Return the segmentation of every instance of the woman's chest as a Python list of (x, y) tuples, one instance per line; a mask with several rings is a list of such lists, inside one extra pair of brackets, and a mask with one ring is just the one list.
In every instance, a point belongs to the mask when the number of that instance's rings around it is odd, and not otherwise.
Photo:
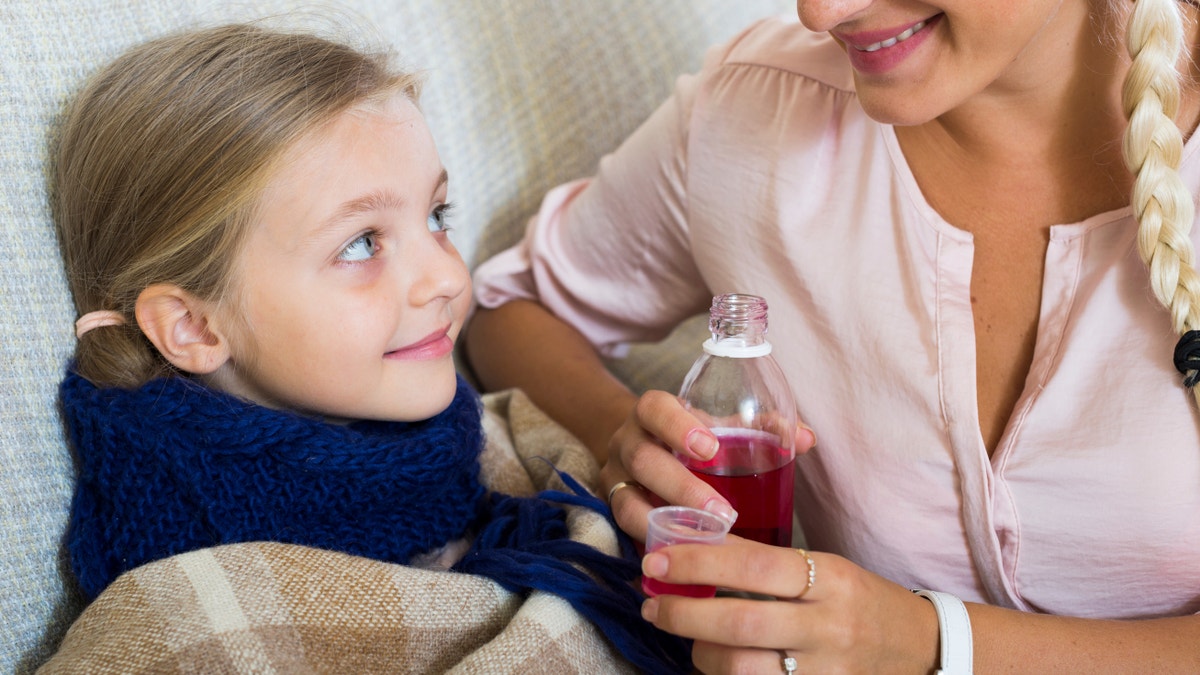
[[(816, 430), (819, 446), (800, 463), (801, 512), (814, 544), (847, 554), (877, 571), (915, 582), (953, 579), (962, 595), (1024, 608), (1111, 616), (1179, 612), (1194, 595), (1197, 568), (1181, 566), (1200, 550), (1200, 424), (1169, 358), (1174, 341), (1166, 315), (1150, 295), (1127, 218), (1056, 229), (1031, 257), (1042, 269), (1038, 285), (1014, 312), (1004, 296), (982, 299), (973, 287), (980, 272), (978, 239), (914, 220), (907, 209), (856, 220), (847, 205), (841, 231), (801, 219), (766, 236), (775, 243), (711, 276), (716, 291), (743, 289), (767, 295), (771, 304), (771, 341), (796, 393), (802, 418)], [(1032, 342), (997, 444), (984, 443), (987, 405), (981, 381), (1000, 342), (990, 347), (979, 320), (1019, 322), (1032, 326)], [(1118, 576), (1145, 590), (1137, 606), (1119, 607), (1099, 602)], [(1005, 261), (996, 260), (992, 286), (1003, 287)]]

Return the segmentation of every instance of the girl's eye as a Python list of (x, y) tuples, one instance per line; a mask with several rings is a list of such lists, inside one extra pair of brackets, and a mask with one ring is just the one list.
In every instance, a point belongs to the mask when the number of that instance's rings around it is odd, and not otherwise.
[(445, 232), (450, 230), (448, 223), (449, 215), (452, 209), (452, 205), (447, 203), (437, 206), (428, 217), (427, 224), (430, 232)]
[(362, 235), (349, 244), (340, 252), (338, 257), (340, 261), (355, 262), (367, 260), (373, 257), (378, 251), (377, 235), (373, 231)]

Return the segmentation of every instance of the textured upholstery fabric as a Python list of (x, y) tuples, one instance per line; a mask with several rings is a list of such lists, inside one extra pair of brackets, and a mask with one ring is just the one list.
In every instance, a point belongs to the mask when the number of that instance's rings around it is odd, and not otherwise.
[[(47, 657), (81, 606), (64, 573), (61, 543), (74, 470), (55, 407), (55, 389), (73, 345), (74, 310), (64, 282), (47, 201), (47, 150), (61, 106), (89, 73), (132, 44), (180, 27), (276, 14), (290, 27), (299, 21), (348, 29), (393, 44), (403, 65), (428, 72), (423, 105), (451, 178), (450, 197), (457, 203), (453, 239), (471, 264), (517, 240), (526, 219), (549, 186), (592, 172), (599, 155), (615, 146), (665, 97), (676, 74), (697, 68), (704, 49), (761, 16), (792, 9), (785, 0), (611, 0), (589, 3), (548, 0), (354, 0), (325, 9), (304, 0), (195, 0), (4, 0), (0, 5), (0, 310), (0, 554), (0, 673), (31, 671)], [(637, 353), (615, 368), (638, 377), (634, 386), (678, 386), (678, 363), (655, 353)]]

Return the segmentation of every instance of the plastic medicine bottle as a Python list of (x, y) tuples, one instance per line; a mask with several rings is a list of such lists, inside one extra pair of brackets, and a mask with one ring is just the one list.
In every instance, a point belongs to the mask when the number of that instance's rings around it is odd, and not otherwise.
[(725, 495), (739, 515), (730, 532), (743, 537), (779, 546), (791, 546), (795, 445), (797, 414), (793, 395), (767, 341), (767, 302), (761, 297), (739, 293), (715, 296), (710, 311), (710, 338), (703, 343), (703, 354), (693, 364), (682, 385), (679, 395), (687, 407), (715, 433), (720, 445), (715, 457), (702, 462), (677, 454), (680, 460), (694, 473)]

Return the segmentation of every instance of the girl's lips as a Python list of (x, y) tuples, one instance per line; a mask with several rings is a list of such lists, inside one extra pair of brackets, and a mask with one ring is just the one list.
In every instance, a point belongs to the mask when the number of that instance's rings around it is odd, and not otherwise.
[(930, 18), (907, 25), (889, 29), (846, 34), (834, 33), (835, 37), (846, 45), (846, 51), (854, 69), (864, 74), (880, 74), (888, 71), (900, 64), (930, 36), (934, 27), (939, 23), (942, 15), (938, 14)]
[(398, 360), (427, 360), (440, 358), (449, 354), (453, 350), (454, 342), (449, 336), (449, 326), (433, 333), (417, 342), (402, 348), (385, 353), (384, 358)]

